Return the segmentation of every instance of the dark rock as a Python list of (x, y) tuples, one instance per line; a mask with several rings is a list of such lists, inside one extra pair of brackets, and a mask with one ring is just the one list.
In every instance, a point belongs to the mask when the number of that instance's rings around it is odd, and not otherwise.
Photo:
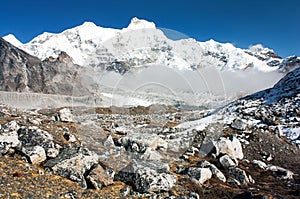
[(123, 188), (120, 190), (120, 196), (122, 197), (126, 197), (130, 195), (131, 193), (131, 187), (129, 186), (127, 186)]
[(39, 146), (43, 148), (45, 150), (47, 157), (51, 158), (55, 158), (59, 153), (59, 151), (61, 147), (57, 144), (54, 143), (54, 139), (52, 135), (49, 133), (35, 126), (29, 127), (24, 126), (19, 129), (18, 128), (18, 133), (19, 139), (22, 144), (21, 152), (22, 151), (25, 155), (29, 155), (27, 154), (32, 152), (29, 151), (35, 147), (35, 146)]
[(200, 199), (199, 193), (198, 195), (196, 192), (191, 192), (189, 195), (189, 199)]
[(191, 130), (195, 132), (195, 136), (193, 140), (192, 146), (200, 149), (206, 136), (206, 132), (204, 131), (198, 131), (194, 129), (193, 130)]
[(266, 195), (253, 194), (252, 192), (247, 192), (249, 191), (242, 193), (234, 197), (233, 199), (268, 199), (270, 198)]
[(235, 167), (230, 167), (229, 170), (229, 176), (230, 176), (234, 179), (238, 181), (241, 185), (247, 186), (249, 183), (249, 179), (245, 171), (239, 168)]
[(58, 175), (65, 177), (74, 181), (78, 182), (81, 187), (83, 188), (87, 188), (87, 184), (86, 181), (85, 176), (93, 167), (94, 166), (98, 164), (98, 159), (99, 159), (98, 155), (93, 152), (90, 152), (89, 150), (81, 148), (82, 147), (79, 146), (75, 147), (66, 147), (57, 158), (51, 159), (46, 162), (44, 166), (49, 167), (50, 167), (53, 172)]

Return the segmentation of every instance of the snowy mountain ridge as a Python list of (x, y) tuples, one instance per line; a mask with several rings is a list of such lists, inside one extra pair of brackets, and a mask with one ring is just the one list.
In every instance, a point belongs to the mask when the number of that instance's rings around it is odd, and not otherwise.
[(273, 71), (280, 67), (284, 60), (271, 50), (260, 45), (253, 46), (249, 49), (245, 50), (236, 47), (229, 43), (221, 43), (211, 40), (204, 42), (199, 42), (194, 39), (170, 40), (160, 29), (156, 28), (156, 24), (134, 17), (131, 21), (128, 27), (121, 29), (105, 28), (98, 26), (92, 22), (85, 22), (81, 25), (56, 34), (46, 32), (38, 36), (27, 43), (23, 44), (12, 35), (5, 36), (4, 39), (26, 52), (43, 60), (50, 57), (56, 58), (63, 51), (72, 57), (74, 63), (83, 66), (99, 67), (121, 73), (126, 73), (129, 69), (151, 64), (159, 64), (174, 68), (185, 70), (193, 70), (209, 66), (214, 66), (221, 70), (244, 70), (248, 68), (254, 68), (260, 71)]

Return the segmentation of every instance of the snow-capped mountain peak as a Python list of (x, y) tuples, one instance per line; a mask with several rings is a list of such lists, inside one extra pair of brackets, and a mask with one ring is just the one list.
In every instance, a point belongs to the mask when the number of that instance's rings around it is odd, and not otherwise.
[(7, 41), (13, 45), (17, 47), (24, 45), (12, 34), (10, 34), (3, 37), (3, 39)]
[(152, 22), (147, 21), (142, 19), (137, 19), (139, 18), (135, 17), (133, 18), (132, 18), (130, 23), (127, 28), (128, 29), (132, 30), (141, 29), (145, 29), (150, 28), (155, 29), (156, 27), (156, 25)]
[(96, 27), (97, 26), (94, 22), (88, 21), (86, 21), (82, 23), (83, 24), (77, 27)]
[(222, 43), (212, 40), (204, 42), (198, 42), (193, 39), (172, 40), (167, 38), (161, 30), (156, 28), (155, 24), (146, 20), (133, 17), (127, 28), (119, 29), (109, 28), (98, 26), (95, 23), (88, 21), (78, 26), (66, 30), (58, 34), (46, 32), (36, 37), (26, 44), (22, 44), (12, 35), (7, 35), (4, 39), (30, 54), (44, 60), (50, 57), (57, 58), (61, 52), (65, 52), (71, 57), (75, 64), (90, 67), (97, 67), (118, 72), (123, 71), (122, 73), (131, 69), (147, 65), (164, 65), (171, 68), (176, 68), (182, 70), (194, 70), (200, 68), (213, 66), (221, 70), (247, 70), (252, 68), (256, 70), (267, 72), (276, 70), (278, 68), (288, 64), (293, 67), (298, 64), (297, 59), (289, 59), (293, 61), (286, 62), (271, 49), (265, 48), (261, 45), (256, 45), (247, 50), (235, 47), (232, 43)]

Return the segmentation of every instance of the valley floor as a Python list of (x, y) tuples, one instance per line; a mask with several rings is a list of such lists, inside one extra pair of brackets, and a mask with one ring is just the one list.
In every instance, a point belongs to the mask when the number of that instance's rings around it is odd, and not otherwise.
[[(244, 158), (238, 161), (238, 168), (246, 172), (249, 178), (246, 184), (240, 184), (231, 177), (231, 170), (221, 165), (218, 159), (222, 155), (201, 153), (197, 151), (189, 151), (191, 145), (195, 145), (195, 141), (189, 139), (192, 134), (184, 135), (184, 129), (175, 130), (174, 126), (182, 122), (193, 121), (204, 116), (208, 111), (182, 111), (170, 106), (146, 107), (140, 107), (127, 109), (121, 108), (73, 108), (69, 119), (67, 110), (65, 119), (62, 113), (64, 109), (52, 109), (20, 111), (6, 106), (1, 106), (1, 127), (2, 136), (6, 133), (5, 129), (10, 128), (6, 124), (14, 121), (23, 129), (28, 127), (28, 131), (36, 132), (29, 127), (36, 126), (52, 135), (55, 143), (63, 147), (57, 157), (49, 158), (33, 164), (32, 154), (28, 154), (21, 148), (15, 147), (6, 151), (0, 160), (0, 198), (299, 198), (300, 194), (300, 153), (299, 146), (274, 132), (261, 129), (250, 129), (251, 133), (235, 129), (230, 126), (215, 124), (209, 125), (205, 130), (207, 134), (211, 131), (220, 131), (216, 136), (225, 138), (233, 135), (240, 139)], [(82, 145), (88, 148), (88, 150), (96, 152), (103, 167), (107, 171), (111, 169), (116, 172), (113, 184), (105, 185), (102, 179), (102, 186), (97, 188), (92, 182), (87, 180), (89, 175), (93, 172), (93, 168), (83, 171), (87, 164), (78, 162), (93, 157), (93, 153), (85, 152), (70, 153), (66, 154), (75, 158), (80, 157), (75, 164), (83, 173), (83, 178), (88, 182), (83, 190), (81, 180), (70, 177), (70, 170), (55, 170), (60, 163), (66, 161), (63, 157), (66, 147), (72, 149)], [(150, 165), (153, 161), (160, 166), (168, 166), (168, 171), (164, 174), (176, 177), (176, 182), (166, 191), (147, 191), (148, 187), (134, 183), (142, 178), (142, 173), (132, 183), (125, 177), (116, 177), (118, 172), (123, 173), (123, 168), (135, 161), (139, 164), (145, 162)], [(228, 181), (224, 182), (214, 176), (199, 185), (198, 177), (192, 177), (188, 169), (200, 167), (204, 160), (216, 166), (226, 177)], [(254, 162), (259, 159), (270, 166), (275, 165), (282, 169), (266, 169)], [(156, 139), (166, 140), (170, 143), (157, 143), (155, 148), (147, 141)], [(144, 190), (144, 193), (139, 193), (137, 189)], [(57, 158), (62, 161), (53, 163)], [(294, 173), (290, 179), (289, 172)], [(182, 136), (177, 140), (176, 135)], [(131, 175), (139, 171), (132, 171)], [(235, 178), (242, 181), (239, 176)], [(252, 177), (255, 182), (250, 182)], [(4, 143), (0, 141), (0, 147)], [(156, 176), (151, 180), (156, 180)], [(73, 169), (71, 165), (67, 166)], [(171, 182), (162, 182), (167, 184)], [(77, 172), (76, 168), (73, 172)]]

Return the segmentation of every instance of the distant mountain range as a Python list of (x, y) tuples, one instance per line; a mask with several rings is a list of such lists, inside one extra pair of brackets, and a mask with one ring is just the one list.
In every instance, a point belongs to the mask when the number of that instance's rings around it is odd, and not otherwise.
[(264, 47), (260, 44), (253, 46), (248, 49), (240, 49), (229, 43), (221, 43), (211, 40), (204, 42), (199, 42), (192, 38), (173, 41), (167, 38), (166, 35), (151, 22), (137, 18), (133, 18), (127, 28), (120, 29), (104, 28), (98, 26), (91, 22), (86, 22), (81, 25), (56, 34), (46, 32), (36, 37), (26, 44), (22, 44), (14, 35), (8, 35), (2, 38), (26, 52), (43, 60), (51, 58), (57, 58), (62, 52), (66, 52), (72, 59), (75, 64), (87, 67), (97, 67), (123, 74), (132, 69), (152, 65), (162, 65), (183, 70), (193, 70), (209, 66), (215, 67), (221, 70), (243, 70), (251, 68), (266, 72), (275, 70), (279, 68), (282, 72), (287, 72), (296, 66), (300, 64), (300, 58), (296, 56), (282, 58), (272, 50)]
[[(96, 101), (104, 106), (117, 104), (121, 106), (126, 105), (146, 105), (160, 103), (174, 105), (180, 104), (215, 107), (210, 104), (214, 101), (218, 104), (271, 86), (287, 73), (300, 65), (300, 57), (292, 56), (283, 59), (273, 51), (259, 44), (246, 49), (240, 49), (229, 43), (221, 43), (211, 40), (204, 42), (199, 42), (192, 38), (177, 40), (168, 39), (164, 32), (157, 28), (154, 23), (139, 19), (133, 18), (127, 28), (120, 29), (105, 28), (97, 26), (91, 22), (86, 22), (79, 26), (69, 29), (57, 34), (49, 33), (43, 33), (24, 45), (12, 34), (6, 36), (0, 40), (0, 91), (52, 94), (74, 96), (88, 96), (90, 102)], [(214, 68), (213, 74), (206, 76), (207, 72), (199, 71), (207, 68)], [(129, 81), (134, 87), (128, 90), (123, 84)], [(223, 93), (214, 93), (217, 84)], [(103, 78), (115, 84), (103, 84)], [(186, 83), (188, 89), (176, 89)], [(172, 79), (170, 84), (162, 80)], [(144, 90), (140, 90), (144, 85), (149, 86)], [(162, 88), (169, 91), (163, 94)]]

